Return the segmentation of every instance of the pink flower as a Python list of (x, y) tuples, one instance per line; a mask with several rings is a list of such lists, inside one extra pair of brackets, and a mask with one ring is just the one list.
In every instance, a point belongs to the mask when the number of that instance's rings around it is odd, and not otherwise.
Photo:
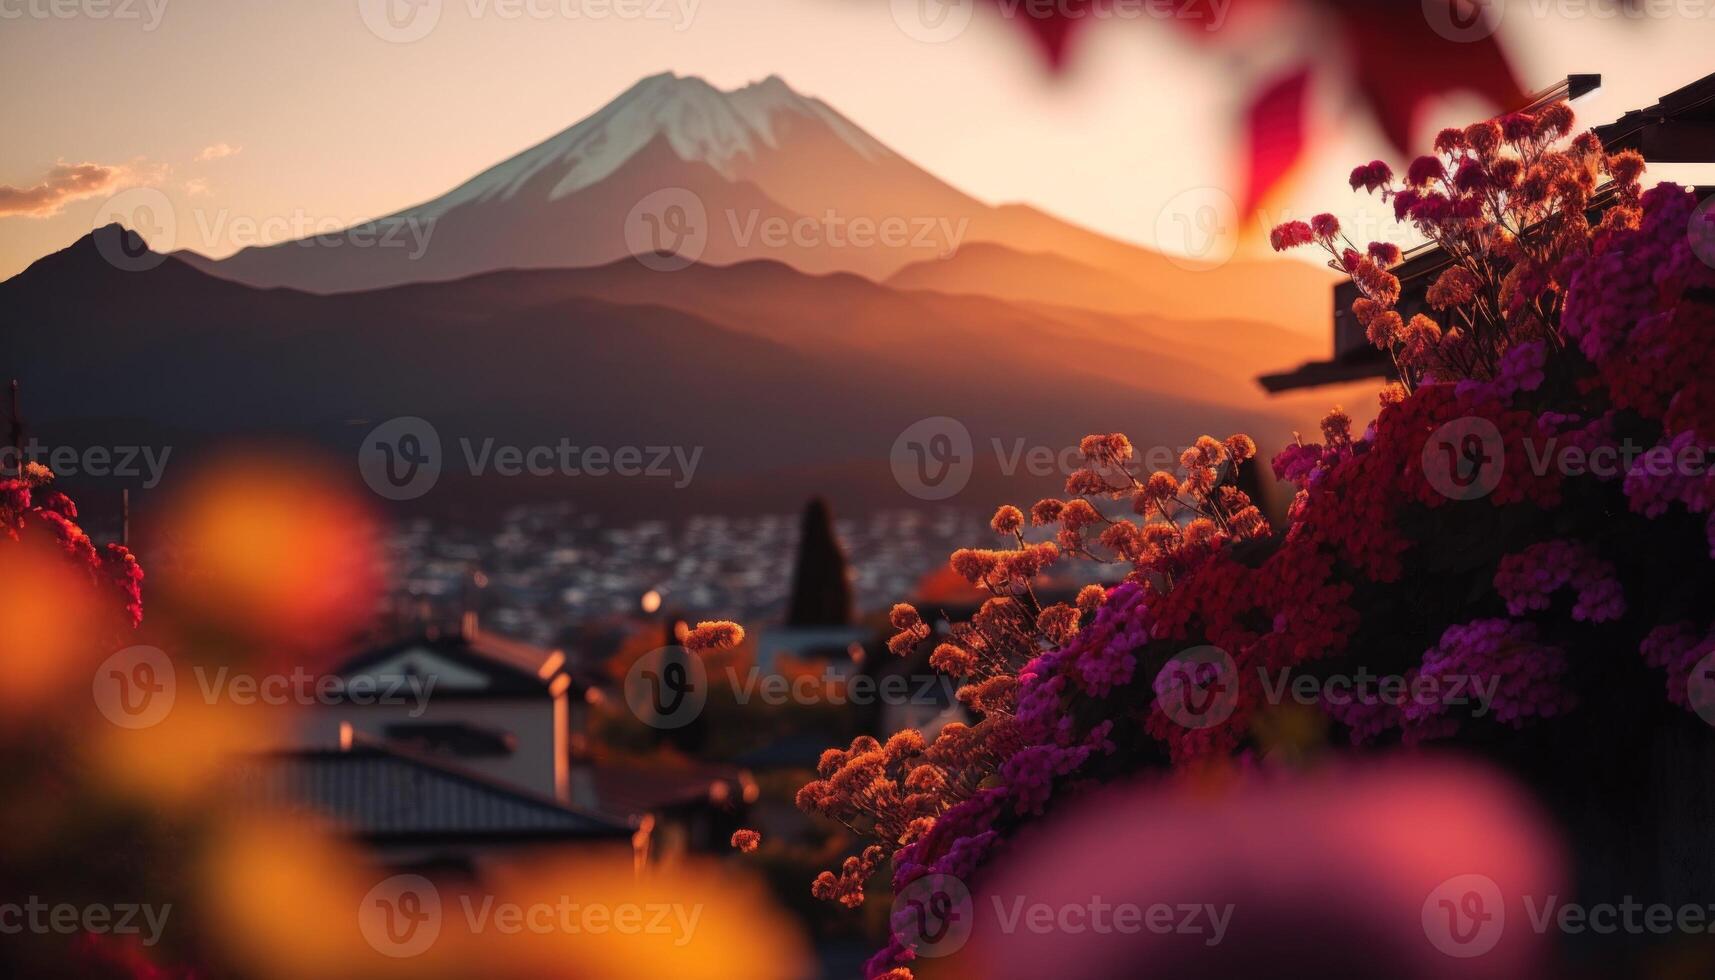
[(1507, 603), (1509, 613), (1516, 616), (1527, 612), (1548, 610), (1554, 593), (1569, 586), (1577, 596), (1571, 610), (1571, 619), (1581, 622), (1606, 622), (1616, 620), (1625, 614), (1626, 604), (1612, 564), (1600, 558), (1586, 545), (1571, 540), (1554, 540), (1539, 543), (1502, 559), (1494, 578), (1495, 588)]

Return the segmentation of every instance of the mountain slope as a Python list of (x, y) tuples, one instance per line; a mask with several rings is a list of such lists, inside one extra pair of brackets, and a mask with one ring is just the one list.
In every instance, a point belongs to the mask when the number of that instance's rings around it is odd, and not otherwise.
[[(1108, 313), (1147, 314), (1170, 319), (1239, 319), (1276, 324), (1304, 335), (1324, 336), (1329, 324), (1334, 277), (1294, 261), (1257, 262), (1239, 261), (1199, 270), (1176, 267), (1159, 255), (1089, 236), (1066, 235), (1052, 251), (1023, 251), (990, 241), (967, 244), (954, 255), (911, 263), (884, 280), (894, 288), (992, 296), (1015, 302), (1074, 306)], [(1023, 221), (1034, 226), (1059, 224), (1051, 219), (1024, 216)], [(1040, 227), (1031, 238), (1051, 237)]]
[(811, 276), (778, 262), (755, 260), (725, 267), (695, 265), (665, 277), (629, 259), (594, 268), (495, 272), (450, 282), (416, 284), (353, 297), (400, 296), (438, 316), (457, 316), (473, 323), (495, 312), (585, 297), (626, 305), (657, 305), (683, 312), (817, 356), (832, 353), (858, 355), (893, 364), (917, 364), (936, 357), (970, 372), (993, 360), (999, 370), (1013, 371), (1025, 356), (1033, 366), (1056, 365), (1092, 376), (1118, 380), (1128, 388), (1157, 391), (1188, 402), (1264, 403), (1251, 379), (1268, 366), (1314, 355), (1315, 345), (1309, 338), (1264, 324), (1235, 321), (1171, 321), (1156, 317), (1108, 315), (1072, 307), (1007, 303), (984, 296), (898, 291), (846, 272)]

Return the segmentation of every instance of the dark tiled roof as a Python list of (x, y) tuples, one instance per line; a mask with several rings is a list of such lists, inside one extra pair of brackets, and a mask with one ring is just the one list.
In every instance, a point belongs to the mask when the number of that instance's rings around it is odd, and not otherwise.
[(1657, 104), (1628, 112), (1612, 123), (1594, 128), (1609, 151), (1636, 149), (1653, 162), (1709, 163), (1715, 160), (1715, 75), (1710, 75), (1661, 97)]
[(482, 776), (393, 747), (364, 741), (347, 750), (308, 750), (274, 753), (253, 758), (240, 782), (242, 802), (252, 805), (314, 810), (361, 838), (378, 841), (489, 839), (506, 838), (617, 838), (631, 835), (630, 823), (608, 815), (578, 810)]
[(517, 748), (517, 736), (511, 732), (488, 726), (465, 722), (396, 722), (385, 726), (384, 735), (390, 741), (420, 752), (443, 752), (462, 757), (482, 756), (490, 757), (511, 755)]

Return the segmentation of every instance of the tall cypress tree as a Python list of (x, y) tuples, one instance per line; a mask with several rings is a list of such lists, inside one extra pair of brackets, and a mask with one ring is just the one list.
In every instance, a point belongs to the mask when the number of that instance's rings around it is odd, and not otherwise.
[(846, 557), (833, 529), (829, 506), (822, 497), (809, 500), (803, 514), (799, 547), (786, 623), (790, 627), (845, 626), (852, 622), (853, 603)]

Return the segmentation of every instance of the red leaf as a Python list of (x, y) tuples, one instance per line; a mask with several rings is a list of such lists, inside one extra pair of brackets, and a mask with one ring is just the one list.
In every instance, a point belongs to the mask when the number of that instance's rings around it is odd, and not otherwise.
[(1306, 64), (1271, 82), (1258, 92), (1247, 110), (1245, 127), (1249, 142), (1244, 200), (1240, 212), (1241, 217), (1250, 215), (1264, 197), (1289, 171), (1302, 155), (1306, 141), (1306, 103), (1311, 75), (1310, 65)]
[[(1402, 154), (1410, 153), (1413, 127), (1426, 102), (1451, 91), (1468, 90), (1486, 98), (1505, 110), (1522, 106), (1526, 96), (1494, 35), (1470, 19), (1485, 6), (1468, 0), (1393, 0), (1323, 0), (1340, 20), (1351, 55), (1357, 85), (1388, 138)], [(1440, 20), (1438, 3), (1445, 3), (1447, 20)], [(1430, 22), (1440, 21), (1441, 31)]]

